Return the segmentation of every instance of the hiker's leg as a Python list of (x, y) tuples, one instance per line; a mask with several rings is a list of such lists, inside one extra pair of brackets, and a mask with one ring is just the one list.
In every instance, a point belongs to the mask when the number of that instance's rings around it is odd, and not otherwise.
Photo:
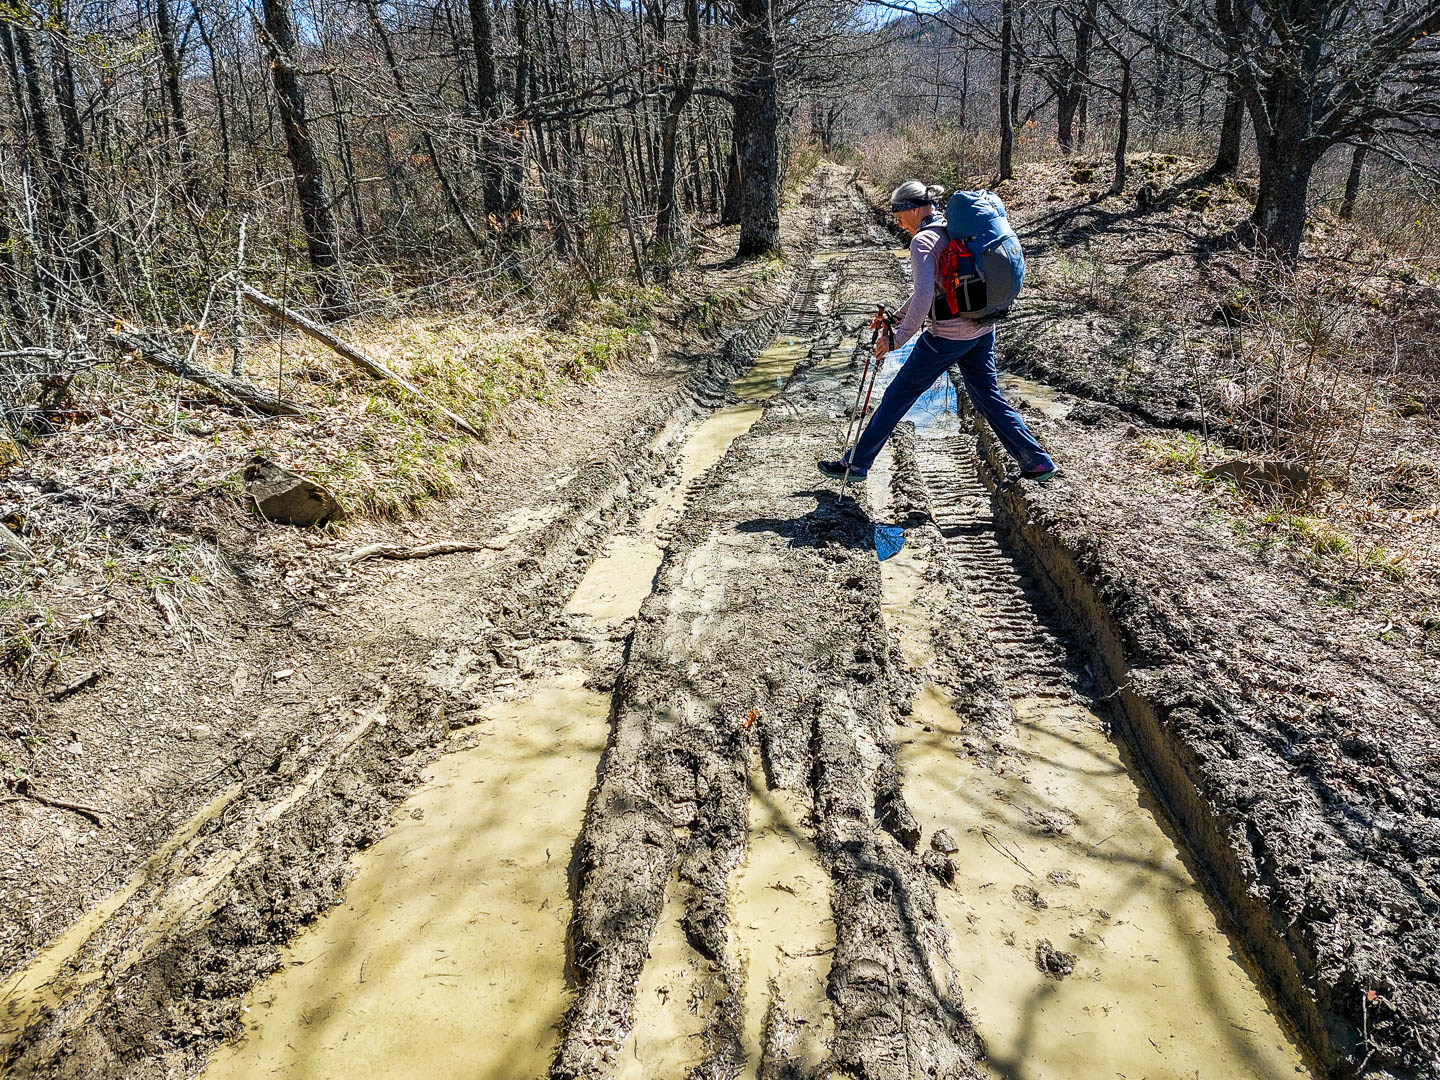
[(998, 387), (997, 372), (994, 360), (994, 333), (971, 342), (972, 347), (958, 358), (968, 395), (977, 411), (983, 416), (1005, 449), (1019, 464), (1022, 470), (1032, 470), (1043, 467), (1053, 467), (1053, 462), (1033, 436), (1018, 413), (1003, 396)]
[(953, 359), (954, 350), (950, 342), (937, 342), (928, 331), (919, 336), (909, 356), (885, 391), (880, 403), (856, 446), (851, 463), (860, 469), (868, 469), (893, 430), (915, 402), (949, 366)]

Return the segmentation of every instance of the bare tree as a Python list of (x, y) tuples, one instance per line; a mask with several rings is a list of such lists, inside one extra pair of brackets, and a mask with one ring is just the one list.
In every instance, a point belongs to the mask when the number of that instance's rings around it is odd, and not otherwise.
[(341, 265), (338, 233), (316, 148), (309, 126), (305, 95), (297, 65), (298, 47), (289, 0), (263, 0), (264, 39), (271, 56), (271, 73), (294, 180), (310, 262), (316, 271), (322, 310), (328, 319), (345, 318), (352, 310), (352, 301)]
[(1208, 42), (1227, 58), (1226, 68), (1253, 121), (1260, 166), (1259, 189), (1251, 223), (1258, 241), (1287, 262), (1299, 257), (1311, 176), (1318, 161), (1332, 146), (1356, 139), (1379, 141), (1432, 130), (1440, 111), (1440, 46), (1432, 36), (1440, 32), (1440, 2), (1433, 0), (1309, 0), (1305, 3), (1271, 0), (1206, 0), (1201, 4), (1177, 6), (1175, 10)]

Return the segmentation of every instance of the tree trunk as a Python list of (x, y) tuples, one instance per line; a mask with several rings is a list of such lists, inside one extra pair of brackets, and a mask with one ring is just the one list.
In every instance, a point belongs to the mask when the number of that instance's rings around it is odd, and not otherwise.
[(1244, 100), (1231, 83), (1227, 88), (1219, 143), (1215, 160), (1208, 172), (1212, 178), (1227, 175), (1235, 170), (1239, 162), (1245, 105)]
[(45, 172), (50, 203), (47, 224), (49, 234), (46, 238), (53, 254), (65, 249), (65, 235), (70, 218), (69, 197), (63, 178), (63, 166), (56, 151), (49, 124), (49, 117), (43, 95), (29, 30), (13, 22), (10, 27), (26, 94), (30, 130), (33, 134), (39, 158)]
[(494, 54), (494, 37), (490, 11), (490, 0), (469, 0), (477, 76), (475, 94), (475, 110), (483, 129), (479, 142), (482, 199), (485, 213), (498, 220), (505, 212), (502, 194), (498, 145), (493, 128), (497, 124), (501, 109), (499, 83)]
[[(441, 163), (436, 145), (428, 129), (422, 126), (421, 131), (422, 140), (438, 184), (451, 211), (455, 214), (473, 245), (481, 247), (481, 239), (465, 211), (452, 184)], [(364, 0), (365, 10), (381, 44), (383, 53), (398, 95), (402, 103), (408, 104), (408, 90), (388, 35), (381, 20), (374, 0)]]
[(1057, 140), (1060, 150), (1068, 157), (1074, 150), (1074, 121), (1080, 102), (1080, 95), (1066, 88), (1065, 92), (1057, 97)]
[[(513, 219), (517, 218), (522, 206), (525, 155), (523, 129), (517, 126), (513, 133), (507, 133), (504, 145), (503, 186), (507, 230)], [(513, 108), (517, 117), (523, 115), (529, 78), (531, 59), (531, 44), (529, 38), (529, 0), (514, 0), (514, 21), (516, 44), (516, 62), (513, 95)]]
[(181, 58), (177, 49), (169, 9), (170, 0), (156, 0), (156, 24), (162, 60), (162, 80), (173, 126), (187, 196), (193, 200), (198, 180), (191, 148), (180, 83)]
[(192, 2), (195, 24), (208, 53), (210, 62), (211, 84), (217, 113), (222, 165), (222, 181), (219, 193), (219, 201), (222, 206), (228, 206), (232, 167), (232, 155), (229, 132), (229, 124), (225, 90), (221, 77), (222, 68), (213, 39), (207, 28), (198, 2)]
[(656, 241), (663, 246), (675, 243), (676, 197), (676, 153), (677, 137), (681, 116), (692, 95), (698, 72), (699, 55), (701, 47), (698, 8), (698, 0), (685, 0), (685, 13), (687, 30), (684, 72), (679, 86), (673, 94), (666, 114), (662, 137), (662, 164), (656, 230)]
[(1013, 0), (1002, 0), (1002, 12), (999, 97), (1000, 101), (1000, 137), (999, 180), (1003, 181), (1013, 177), (1013, 143), (1014, 135), (1011, 111), (1012, 19)]
[(309, 129), (304, 92), (296, 65), (298, 47), (289, 0), (263, 0), (265, 38), (271, 57), (272, 78), (289, 158), (292, 166), (309, 260), (316, 272), (321, 311), (326, 319), (340, 319), (350, 314), (351, 298), (340, 264), (338, 232), (321, 171), (319, 158)]
[(1340, 218), (1347, 221), (1352, 219), (1361, 183), (1365, 161), (1369, 148), (1358, 144), (1354, 150), (1339, 211)]
[(779, 148), (778, 139), (779, 115), (772, 0), (739, 0), (740, 23), (735, 61), (737, 121), (745, 117), (740, 127), (746, 136), (737, 149), (744, 162), (740, 236), (738, 250), (739, 257), (753, 257), (775, 250), (779, 244)]
[(726, 226), (740, 223), (744, 186), (743, 168), (740, 156), (740, 146), (745, 140), (743, 125), (747, 122), (747, 114), (743, 113), (737, 101), (734, 110), (731, 145), (726, 160), (725, 185), (720, 223)]
[(68, 16), (62, 4), (56, 4), (51, 13), (57, 29), (66, 39), (51, 50), (52, 83), (60, 118), (65, 150), (61, 160), (61, 166), (79, 230), (78, 260), (82, 279), (99, 289), (103, 289), (104, 279), (99, 250), (101, 230), (92, 206), (86, 163), (84, 131), (76, 97), (69, 36)]
[(1291, 266), (1298, 260), (1305, 224), (1309, 181), (1319, 156), (1314, 151), (1301, 148), (1296, 140), (1289, 140), (1273, 134), (1261, 134), (1261, 125), (1257, 120), (1256, 129), (1260, 161), (1259, 187), (1256, 204), (1250, 222), (1258, 243)]
[(1132, 60), (1121, 58), (1122, 80), (1120, 95), (1118, 127), (1114, 159), (1114, 176), (1110, 190), (1113, 195), (1123, 193), (1126, 181), (1126, 154), (1128, 146), (1130, 111), (1130, 105), (1132, 93)]

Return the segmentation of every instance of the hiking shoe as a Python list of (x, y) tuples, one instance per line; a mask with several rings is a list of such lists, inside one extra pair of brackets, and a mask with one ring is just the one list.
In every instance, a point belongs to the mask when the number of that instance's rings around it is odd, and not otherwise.
[(1038, 483), (1046, 483), (1058, 474), (1058, 466), (1053, 464), (1039, 467), (1033, 469), (1022, 471), (1020, 475), (1021, 479), (1032, 481)]
[[(847, 463), (839, 459), (822, 460), (817, 463), (817, 467), (822, 474), (831, 479), (840, 480), (845, 479), (847, 468)], [(866, 478), (868, 470), (853, 466), (848, 466), (850, 483), (862, 481)]]

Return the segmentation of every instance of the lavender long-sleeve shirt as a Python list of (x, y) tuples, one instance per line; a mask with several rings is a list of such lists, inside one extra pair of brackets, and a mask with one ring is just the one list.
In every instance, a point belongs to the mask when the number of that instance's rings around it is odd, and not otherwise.
[[(895, 332), (895, 348), (899, 348), (919, 332), (929, 315), (937, 290), (936, 286), (938, 258), (948, 243), (943, 216), (937, 213), (931, 216), (911, 240), (909, 251), (914, 289), (909, 298), (896, 315), (899, 322)], [(972, 340), (993, 332), (994, 326), (980, 325), (969, 319), (957, 318), (930, 323), (930, 332), (936, 337), (951, 340)]]

